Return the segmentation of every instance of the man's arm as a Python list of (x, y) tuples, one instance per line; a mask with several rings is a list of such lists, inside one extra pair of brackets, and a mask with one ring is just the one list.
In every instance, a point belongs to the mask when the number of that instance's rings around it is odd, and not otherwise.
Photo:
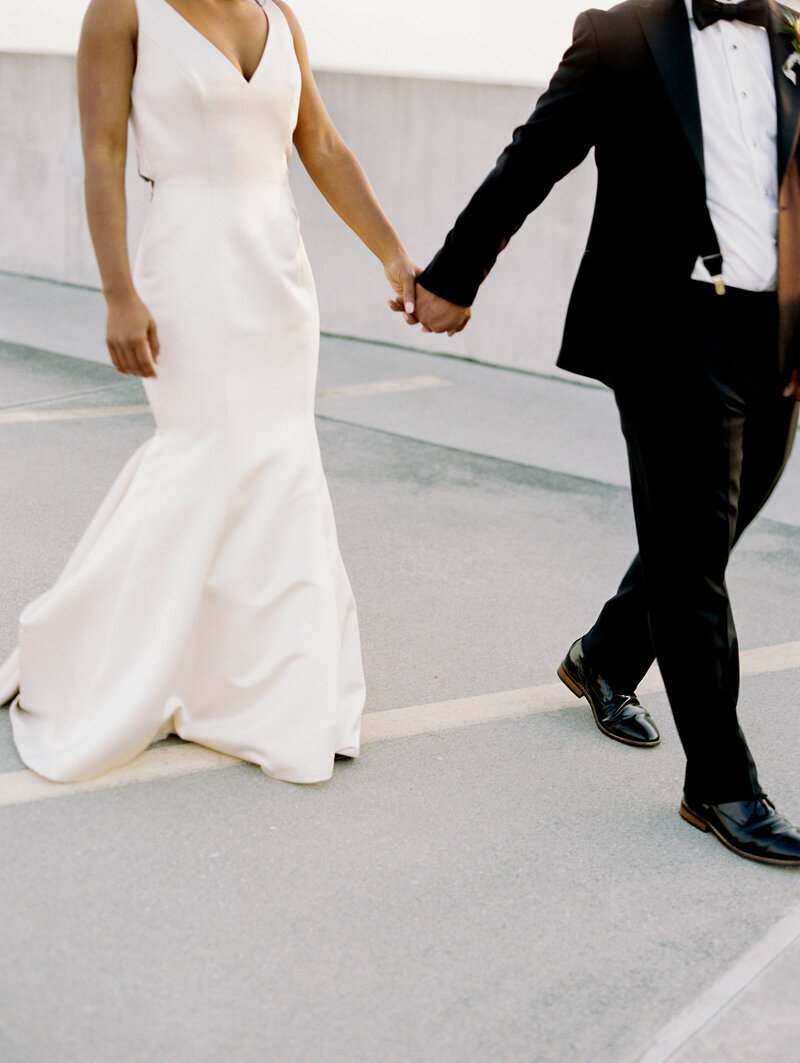
[(529, 120), (516, 130), (512, 140), (449, 233), (442, 248), (418, 279), (420, 303), (416, 315), (432, 331), (459, 331), (468, 323), (463, 311), (472, 305), (478, 290), (507, 243), (563, 176), (580, 164), (594, 145), (599, 104), (597, 88), (598, 50), (595, 27), (590, 14), (584, 12), (576, 21), (572, 44)]

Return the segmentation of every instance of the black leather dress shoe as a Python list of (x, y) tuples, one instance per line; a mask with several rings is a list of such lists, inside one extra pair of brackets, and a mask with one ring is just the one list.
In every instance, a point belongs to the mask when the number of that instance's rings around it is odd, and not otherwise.
[(800, 866), (800, 832), (776, 811), (775, 807), (765, 794), (749, 800), (713, 805), (694, 801), (684, 796), (680, 809), (681, 816), (688, 822), (702, 831), (711, 831), (730, 849), (741, 856), (764, 863), (785, 866)]
[(558, 670), (559, 679), (578, 697), (586, 697), (591, 707), (597, 726), (602, 733), (615, 740), (634, 746), (651, 747), (659, 744), (660, 736), (653, 720), (637, 699), (635, 693), (624, 693), (617, 691), (589, 665), (583, 654), (580, 638), (572, 646)]

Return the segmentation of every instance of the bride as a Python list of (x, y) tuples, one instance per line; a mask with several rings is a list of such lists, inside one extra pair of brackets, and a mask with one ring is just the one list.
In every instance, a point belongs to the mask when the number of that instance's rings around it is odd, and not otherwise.
[[(0, 669), (0, 698), (10, 700), (14, 736), (21, 758), (33, 770), (54, 781), (84, 780), (128, 762), (165, 731), (257, 764), (274, 778), (311, 784), (331, 777), (335, 755), (358, 756), (364, 682), (355, 605), (340, 555), (314, 424), (314, 398), (319, 340), (318, 306), (286, 172), (293, 145), (323, 196), (381, 262), (397, 297), (413, 311), (415, 266), (381, 209), (360, 166), (332, 124), (315, 86), (300, 26), (282, 0), (91, 0), (77, 56), (88, 217), (108, 307), (107, 343), (118, 371), (143, 378), (157, 431), (124, 468), (55, 586), (22, 612), (19, 649)], [(133, 272), (128, 265), (124, 179), (129, 113), (134, 127), (141, 175), (153, 186), (151, 204)]]

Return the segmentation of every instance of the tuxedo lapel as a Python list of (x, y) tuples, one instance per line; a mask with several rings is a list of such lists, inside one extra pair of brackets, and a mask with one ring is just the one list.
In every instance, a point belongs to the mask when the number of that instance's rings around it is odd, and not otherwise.
[(637, 13), (648, 44), (677, 117), (700, 167), (704, 170), (704, 156), (701, 118), (697, 80), (692, 49), (689, 21), (684, 0), (649, 0), (638, 8)]
[(778, 5), (770, 3), (770, 19), (768, 30), (773, 62), (778, 114), (778, 148), (779, 178), (782, 180), (795, 147), (800, 129), (800, 67), (795, 67), (795, 73), (798, 77), (798, 85), (793, 84), (783, 71), (783, 66), (793, 51), (791, 40), (781, 31), (786, 24)]

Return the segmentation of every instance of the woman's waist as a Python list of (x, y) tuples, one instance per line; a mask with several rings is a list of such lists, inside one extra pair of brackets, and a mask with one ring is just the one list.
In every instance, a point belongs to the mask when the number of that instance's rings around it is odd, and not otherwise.
[(207, 269), (210, 248), (218, 258), (250, 260), (253, 254), (261, 257), (267, 248), (274, 261), (295, 260), (301, 245), (299, 219), (289, 183), (255, 182), (221, 185), (176, 178), (155, 181), (138, 248), (137, 262), (157, 274), (179, 263), (183, 272)]
[(151, 181), (152, 186), (149, 215), (167, 225), (184, 225), (188, 222), (201, 226), (205, 223), (212, 224), (223, 219), (230, 222), (238, 219), (245, 225), (256, 225), (281, 219), (296, 221), (297, 216), (293, 195), (287, 180), (280, 181), (264, 179), (255, 180), (213, 181), (193, 176), (165, 175)]
[(152, 175), (142, 174), (143, 178), (151, 185), (154, 194), (158, 191), (165, 190), (186, 189), (198, 194), (206, 194), (211, 195), (239, 190), (249, 193), (260, 190), (268, 194), (281, 189), (288, 188), (288, 169), (272, 173), (257, 172), (249, 174), (217, 172), (205, 172), (157, 171)]

